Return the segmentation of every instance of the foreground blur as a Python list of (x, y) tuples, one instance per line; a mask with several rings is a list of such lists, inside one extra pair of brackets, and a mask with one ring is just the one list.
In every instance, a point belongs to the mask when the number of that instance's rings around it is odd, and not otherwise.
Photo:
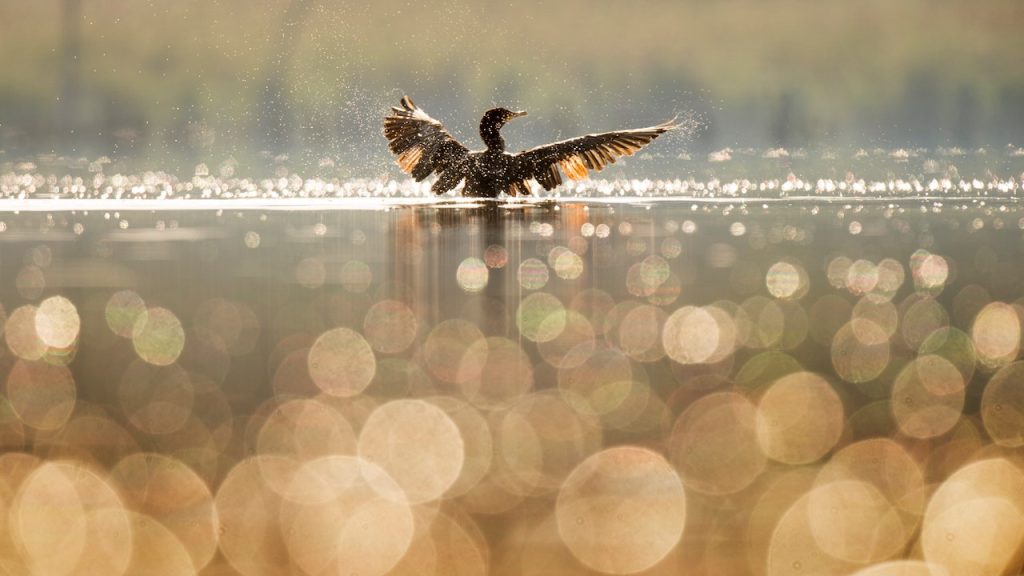
[(0, 216), (0, 375), (0, 573), (61, 575), (158, 573), (262, 576), (280, 574), (743, 574), (972, 575), (1016, 573), (1024, 558), (1024, 363), (1020, 359), (1024, 313), (1024, 210), (1010, 198), (945, 203), (659, 204), (393, 208), (373, 211), (36, 212)]

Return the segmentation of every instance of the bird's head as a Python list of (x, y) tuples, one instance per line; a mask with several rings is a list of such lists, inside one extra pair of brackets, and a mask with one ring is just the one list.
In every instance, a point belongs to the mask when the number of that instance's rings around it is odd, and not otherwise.
[(527, 115), (527, 111), (512, 111), (502, 107), (497, 107), (489, 110), (485, 113), (481, 122), (482, 126), (487, 125), (500, 128), (511, 119)]

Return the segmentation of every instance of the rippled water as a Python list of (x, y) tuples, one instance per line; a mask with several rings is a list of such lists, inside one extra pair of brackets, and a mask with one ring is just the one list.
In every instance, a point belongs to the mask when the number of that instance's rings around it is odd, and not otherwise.
[(0, 566), (9, 573), (131, 574), (160, 565), (188, 574), (309, 574), (932, 574), (926, 562), (955, 574), (1006, 574), (1020, 569), (1024, 536), (1024, 363), (1020, 362), (1024, 308), (1024, 218), (1019, 178), (1009, 174), (800, 177), (610, 181), (582, 186), (591, 198), (499, 203), (431, 200), (413, 183), (279, 175), (253, 179), (203, 174), (181, 179), (161, 173), (52, 175), (25, 165), (0, 177), (0, 324), (2, 328), (0, 418), (0, 508), (9, 529), (0, 531)]
[[(622, 198), (732, 200), (814, 198), (845, 198), (866, 201), (906, 198), (943, 200), (952, 198), (1017, 197), (1024, 182), (1024, 149), (1011, 144), (999, 149), (964, 150), (957, 148), (917, 149), (827, 150), (723, 149), (695, 159), (686, 152), (673, 157), (645, 152), (628, 158), (582, 182), (569, 181), (550, 193), (535, 186), (535, 198), (612, 200)], [(44, 156), (19, 162), (0, 162), (0, 208), (16, 209), (21, 201), (53, 199), (71, 200), (248, 200), (249, 206), (286, 207), (336, 200), (370, 200), (363, 204), (343, 203), (333, 206), (369, 208), (398, 203), (433, 203), (438, 200), (430, 192), (430, 183), (390, 179), (395, 169), (382, 166), (382, 175), (372, 178), (346, 176), (333, 159), (324, 158), (317, 169), (293, 168), (287, 156), (271, 158), (240, 176), (237, 160), (196, 164), (185, 177), (181, 171), (141, 171), (132, 161)], [(188, 208), (192, 205), (162, 203), (145, 208)], [(69, 209), (70, 204), (53, 205), (37, 204), (44, 209)]]

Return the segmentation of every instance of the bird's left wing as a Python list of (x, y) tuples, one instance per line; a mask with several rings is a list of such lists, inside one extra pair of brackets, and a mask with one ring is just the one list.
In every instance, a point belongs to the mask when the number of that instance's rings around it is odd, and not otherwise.
[(432, 187), (433, 192), (441, 194), (453, 189), (465, 176), (469, 150), (452, 137), (440, 122), (431, 117), (415, 105), (409, 97), (405, 96), (401, 101), (401, 106), (391, 107), (391, 113), (384, 118), (384, 136), (388, 139), (390, 151), (398, 156), (397, 163), (403, 171), (413, 176), (414, 180), (421, 181), (436, 171), (439, 177)]
[(548, 191), (563, 182), (558, 168), (571, 180), (581, 180), (588, 177), (588, 169), (600, 170), (620, 157), (632, 155), (662, 134), (677, 127), (673, 120), (652, 127), (592, 134), (530, 149), (516, 155), (516, 165), (518, 172), (536, 180)]

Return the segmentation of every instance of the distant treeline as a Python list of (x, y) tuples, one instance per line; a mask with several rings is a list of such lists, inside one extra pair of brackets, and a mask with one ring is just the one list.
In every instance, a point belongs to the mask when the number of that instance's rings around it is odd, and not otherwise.
[(576, 133), (657, 122), (677, 114), (691, 115), (700, 128), (672, 150), (698, 153), (727, 146), (989, 146), (1024, 142), (1024, 3), (1017, 0), (860, 0), (592, 1), (470, 0), (345, 2), (333, 0), (0, 0), (0, 160), (47, 152), (77, 156), (120, 155), (148, 161), (189, 162), (280, 157), (362, 173), (382, 170), (389, 160), (379, 135), (380, 118), (405, 92), (475, 146), (475, 122), (483, 110), (497, 103), (529, 109), (532, 114), (509, 132), (509, 140), (523, 146)]

